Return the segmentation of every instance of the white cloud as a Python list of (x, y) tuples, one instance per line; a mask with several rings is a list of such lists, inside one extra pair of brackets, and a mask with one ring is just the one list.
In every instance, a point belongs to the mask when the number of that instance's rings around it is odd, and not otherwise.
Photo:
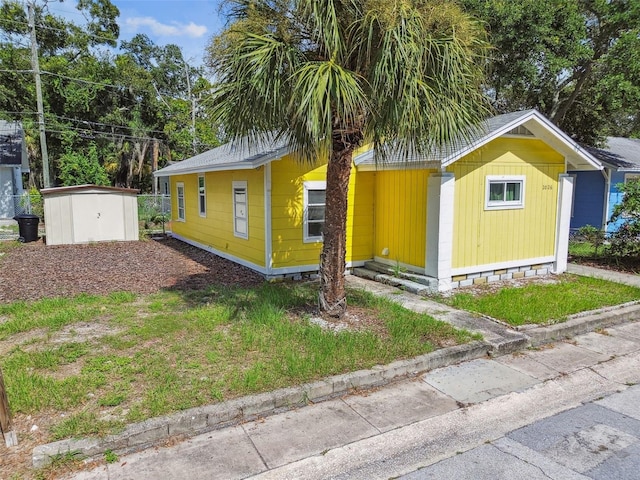
[(161, 36), (187, 36), (193, 38), (199, 38), (203, 36), (207, 33), (207, 27), (202, 25), (198, 25), (192, 22), (186, 25), (177, 22), (173, 22), (170, 24), (164, 24), (152, 17), (130, 17), (125, 20), (125, 26), (134, 31), (138, 31), (142, 27), (148, 27), (152, 33)]

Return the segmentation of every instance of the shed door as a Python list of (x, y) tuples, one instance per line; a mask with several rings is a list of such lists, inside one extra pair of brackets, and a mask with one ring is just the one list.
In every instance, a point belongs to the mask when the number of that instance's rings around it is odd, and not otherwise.
[(85, 194), (73, 196), (73, 220), (74, 242), (79, 243), (105, 241), (116, 241), (125, 240), (125, 231), (123, 219), (124, 211), (123, 198), (116, 195)]

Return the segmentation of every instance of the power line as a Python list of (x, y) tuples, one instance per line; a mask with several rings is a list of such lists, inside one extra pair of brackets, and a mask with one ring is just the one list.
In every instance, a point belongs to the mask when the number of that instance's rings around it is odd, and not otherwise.
[[(106, 37), (92, 34), (86, 32), (79, 25), (71, 24), (75, 27), (82, 31), (83, 34), (88, 37), (93, 38), (100, 40), (105, 40), (111, 42), (116, 42), (119, 40), (110, 37)], [(35, 25), (36, 30), (46, 30), (55, 31), (67, 34), (70, 33), (69, 31), (62, 29), (45, 25)], [(25, 25), (29, 26), (29, 23), (27, 22), (11, 19), (5, 19), (2, 21), (9, 22), (15, 24), (21, 25)], [(10, 32), (13, 34), (21, 34), (18, 32)]]

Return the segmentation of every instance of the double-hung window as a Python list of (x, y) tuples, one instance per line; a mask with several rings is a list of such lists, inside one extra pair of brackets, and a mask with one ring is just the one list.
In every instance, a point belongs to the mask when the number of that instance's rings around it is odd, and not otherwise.
[(204, 175), (198, 175), (198, 193), (199, 215), (202, 217), (206, 217), (206, 196), (205, 179)]
[(323, 237), (323, 231), (325, 219), (326, 195), (326, 183), (309, 181), (304, 183), (304, 238), (304, 242), (312, 242), (321, 241)]
[(485, 210), (512, 209), (524, 208), (525, 176), (487, 176), (486, 181), (486, 191)]
[(176, 183), (177, 201), (177, 220), (181, 221), (185, 221), (185, 202), (184, 187), (184, 183), (180, 182)]
[(232, 183), (233, 199), (234, 231), (234, 236), (246, 239), (248, 238), (248, 208), (247, 185), (247, 181), (235, 181)]

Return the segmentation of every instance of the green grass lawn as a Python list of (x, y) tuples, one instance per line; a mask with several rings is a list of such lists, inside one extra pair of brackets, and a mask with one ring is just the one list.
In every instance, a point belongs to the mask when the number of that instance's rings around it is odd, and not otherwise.
[(266, 284), (255, 289), (230, 289), (216, 288), (190, 293), (164, 292), (148, 296), (120, 293), (102, 297), (88, 295), (0, 305), (0, 358), (13, 414), (35, 415), (47, 413), (57, 421), (48, 426), (52, 439), (81, 435), (112, 432), (131, 422), (244, 395), (302, 383), (330, 375), (361, 369), (429, 352), (443, 346), (464, 343), (480, 337), (359, 291), (349, 292), (350, 314), (365, 317), (369, 328), (332, 332), (309, 322), (309, 306), (314, 304), (317, 284)]
[(549, 284), (532, 283), (522, 287), (511, 287), (503, 288), (496, 292), (476, 295), (469, 293), (456, 293), (450, 297), (441, 300), (454, 307), (487, 315), (513, 325), (558, 323), (565, 320), (568, 315), (608, 306), (620, 304), (640, 299), (640, 289), (633, 287), (593, 278), (565, 274), (557, 278), (557, 282)]

